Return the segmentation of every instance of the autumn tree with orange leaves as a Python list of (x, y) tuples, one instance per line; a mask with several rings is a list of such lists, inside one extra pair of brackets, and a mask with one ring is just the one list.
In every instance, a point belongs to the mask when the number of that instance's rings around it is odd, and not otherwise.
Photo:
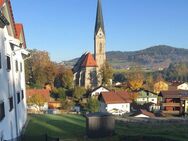
[(142, 72), (139, 68), (135, 68), (133, 69), (132, 69), (130, 73), (127, 74), (128, 84), (129, 82), (129, 87), (133, 90), (140, 90), (138, 89), (142, 88), (144, 81), (144, 76)]

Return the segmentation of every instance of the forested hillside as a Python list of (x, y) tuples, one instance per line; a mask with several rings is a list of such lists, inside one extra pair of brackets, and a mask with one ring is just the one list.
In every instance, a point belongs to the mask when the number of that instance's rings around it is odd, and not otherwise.
[[(157, 70), (161, 68), (167, 68), (171, 62), (187, 62), (188, 60), (188, 49), (177, 48), (164, 45), (158, 45), (160, 46), (156, 46), (148, 48), (143, 50), (130, 52), (114, 51), (107, 52), (107, 58), (109, 62), (113, 67), (113, 68), (120, 69), (128, 68), (132, 66), (139, 66), (144, 68)], [(74, 60), (66, 61), (65, 64), (68, 65), (73, 65), (76, 61), (78, 59), (72, 59)]]

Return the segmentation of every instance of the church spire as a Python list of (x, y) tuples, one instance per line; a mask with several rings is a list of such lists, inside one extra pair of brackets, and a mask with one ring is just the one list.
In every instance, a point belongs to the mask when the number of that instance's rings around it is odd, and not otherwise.
[(104, 25), (103, 19), (102, 8), (101, 0), (98, 0), (97, 13), (96, 18), (95, 31), (95, 36), (97, 34), (100, 28), (101, 28), (104, 34), (105, 34)]

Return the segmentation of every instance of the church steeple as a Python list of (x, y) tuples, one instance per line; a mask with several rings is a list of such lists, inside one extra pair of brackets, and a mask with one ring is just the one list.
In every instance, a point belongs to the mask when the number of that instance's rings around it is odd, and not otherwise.
[(98, 0), (97, 11), (96, 19), (94, 40), (94, 57), (96, 62), (98, 66), (98, 69), (101, 69), (104, 65), (106, 60), (106, 56), (105, 52), (106, 44), (105, 33), (104, 24), (102, 12), (102, 7), (101, 0)]
[(104, 34), (105, 34), (104, 25), (103, 16), (102, 11), (102, 7), (101, 0), (98, 0), (97, 11), (96, 19), (95, 28), (95, 36), (97, 34), (100, 28), (101, 28)]

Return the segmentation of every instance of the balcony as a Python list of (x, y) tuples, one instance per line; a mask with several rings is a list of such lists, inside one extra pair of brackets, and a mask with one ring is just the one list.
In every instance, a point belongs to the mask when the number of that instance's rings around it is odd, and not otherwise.
[(180, 107), (180, 103), (163, 103), (162, 106), (164, 107), (168, 107), (166, 106), (171, 107)]
[(162, 111), (162, 113), (166, 114), (179, 115), (180, 113), (180, 111)]

